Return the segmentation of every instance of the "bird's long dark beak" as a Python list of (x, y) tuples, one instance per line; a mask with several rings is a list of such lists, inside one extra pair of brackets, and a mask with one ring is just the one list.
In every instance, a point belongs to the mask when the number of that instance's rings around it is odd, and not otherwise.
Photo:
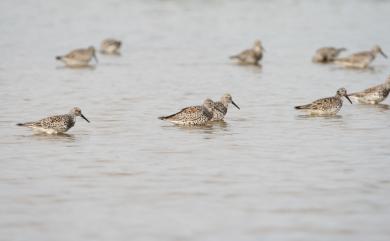
[(233, 100), (232, 103), (236, 108), (240, 109), (240, 108)]
[(345, 95), (346, 99), (348, 99), (348, 100), (352, 105), (352, 102), (348, 96), (349, 95)]
[(387, 56), (381, 49), (380, 51), (381, 55), (385, 58), (387, 58)]
[(89, 123), (90, 121), (82, 114), (80, 114), (81, 117)]

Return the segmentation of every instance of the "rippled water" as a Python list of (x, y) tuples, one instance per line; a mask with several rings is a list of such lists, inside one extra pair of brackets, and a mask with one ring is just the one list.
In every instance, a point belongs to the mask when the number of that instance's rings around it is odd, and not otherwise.
[[(346, 102), (338, 116), (331, 118), (309, 118), (294, 110), (294, 105), (307, 103), (317, 98), (334, 95), (339, 86), (355, 91), (383, 82), (389, 73), (389, 60), (378, 57), (370, 70), (346, 70), (330, 65), (316, 65), (309, 61), (316, 48), (329, 45), (348, 47), (348, 53), (369, 48), (378, 43), (390, 56), (390, 1), (195, 1), (25, 1), (1, 0), (0, 5), (0, 97), (1, 158), (0, 163), (0, 240), (95, 240), (339, 240), (390, 241), (390, 197), (389, 100), (378, 106), (351, 105)], [(230, 92), (241, 109), (230, 108), (225, 122), (202, 128), (178, 127), (157, 119), (160, 115), (171, 114), (186, 106), (200, 104), (207, 96), (217, 100), (224, 92)], [(123, 40), (122, 56), (111, 57), (98, 55), (99, 63), (94, 69), (65, 69), (54, 57), (75, 48), (97, 45), (107, 36)], [(74, 106), (81, 107), (90, 124), (80, 119), (66, 136), (33, 135), (30, 130), (15, 126), (17, 122), (36, 120), (49, 115), (66, 113)], [(261, 38), (266, 49), (262, 69), (235, 65), (226, 57), (252, 45), (255, 38)]]

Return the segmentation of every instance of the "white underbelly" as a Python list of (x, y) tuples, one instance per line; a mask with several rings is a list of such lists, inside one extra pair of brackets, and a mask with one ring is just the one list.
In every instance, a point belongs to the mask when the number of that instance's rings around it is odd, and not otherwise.
[(341, 108), (335, 107), (334, 108), (330, 108), (325, 110), (317, 110), (311, 109), (305, 110), (312, 115), (334, 115), (338, 113), (340, 109)]
[(54, 134), (58, 134), (58, 131), (53, 129), (48, 129), (40, 127), (34, 127), (32, 128), (34, 132), (39, 133)]

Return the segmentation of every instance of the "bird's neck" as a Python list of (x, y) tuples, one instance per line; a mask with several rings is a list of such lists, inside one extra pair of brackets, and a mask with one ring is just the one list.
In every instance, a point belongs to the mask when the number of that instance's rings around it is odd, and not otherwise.
[(223, 99), (221, 99), (221, 102), (225, 108), (229, 108), (228, 107), (229, 102)]
[(213, 108), (208, 107), (204, 106), (204, 109), (208, 111), (206, 112), (213, 113)]
[(67, 115), (71, 116), (69, 117), (73, 119), (74, 122), (76, 119), (76, 115), (73, 113), (71, 112)]
[(376, 57), (379, 53), (380, 52), (376, 50), (372, 50), (371, 53), (373, 57)]
[(388, 79), (384, 84), (384, 85), (386, 89), (390, 89), (390, 79)]
[(262, 48), (260, 46), (256, 46), (255, 45), (254, 50), (256, 53), (261, 53), (262, 52)]

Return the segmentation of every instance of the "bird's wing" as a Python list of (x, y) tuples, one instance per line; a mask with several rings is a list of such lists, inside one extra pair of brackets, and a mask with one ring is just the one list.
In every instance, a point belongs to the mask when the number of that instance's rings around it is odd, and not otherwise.
[(340, 58), (336, 60), (339, 60), (349, 62), (355, 63), (359, 63), (367, 59), (368, 58), (372, 58), (371, 52), (358, 52), (360, 53), (356, 53), (344, 58)]
[(64, 115), (54, 115), (56, 116), (51, 116), (40, 120), (40, 126), (44, 128), (52, 128), (54, 126), (65, 125), (65, 122), (63, 121)]
[(233, 58), (244, 59), (251, 55), (253, 51), (250, 49), (246, 49), (248, 50), (245, 50), (236, 55), (231, 56), (230, 58)]
[(106, 39), (108, 40), (104, 41), (104, 45), (108, 46), (112, 45), (119, 46), (121, 45), (121, 42), (117, 40), (111, 39)]
[(87, 49), (78, 49), (74, 50), (64, 56), (66, 58), (77, 59), (86, 61), (90, 59), (91, 56), (90, 55)]
[(334, 98), (332, 97), (328, 97), (326, 98), (322, 98), (312, 102), (310, 105), (309, 103), (310, 109), (314, 109), (316, 110), (321, 109), (325, 106), (329, 105), (334, 102)]
[(361, 97), (367, 95), (365, 94), (376, 92), (381, 90), (382, 88), (383, 90), (383, 85), (381, 85), (383, 84), (371, 87), (359, 92), (355, 92), (348, 95), (351, 96)]
[(202, 106), (190, 106), (192, 107), (187, 107), (174, 114), (167, 116), (163, 117), (163, 119), (170, 119), (179, 121), (182, 120), (196, 119), (199, 115), (199, 112), (202, 111)]

